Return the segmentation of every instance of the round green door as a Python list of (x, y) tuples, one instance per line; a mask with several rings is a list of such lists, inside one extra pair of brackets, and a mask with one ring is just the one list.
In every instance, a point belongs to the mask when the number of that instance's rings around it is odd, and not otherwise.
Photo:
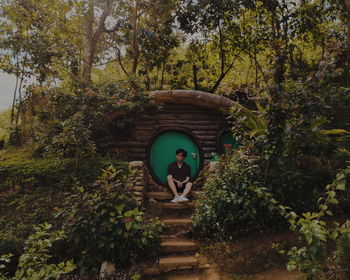
[(232, 149), (236, 148), (237, 144), (234, 138), (233, 137), (231, 132), (227, 131), (225, 132), (223, 132), (220, 138), (220, 145), (221, 151), (225, 151), (228, 147), (228, 149)]
[(200, 165), (200, 156), (199, 149), (197, 144), (190, 136), (185, 133), (178, 131), (169, 131), (163, 133), (156, 137), (151, 146), (150, 153), (150, 164), (154, 174), (159, 181), (165, 184), (167, 181), (167, 170), (169, 163), (170, 163), (176, 160), (176, 150), (181, 148), (187, 151), (187, 156), (184, 161), (191, 166), (191, 177), (195, 176)]

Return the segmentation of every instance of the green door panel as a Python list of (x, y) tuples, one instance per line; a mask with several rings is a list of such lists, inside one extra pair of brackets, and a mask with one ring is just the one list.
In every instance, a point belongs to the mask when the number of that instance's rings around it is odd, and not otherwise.
[(156, 137), (151, 146), (150, 153), (150, 164), (154, 174), (158, 180), (165, 184), (167, 181), (167, 170), (169, 163), (170, 163), (176, 160), (175, 153), (177, 149), (181, 148), (187, 151), (187, 156), (184, 161), (191, 166), (191, 179), (195, 175), (200, 165), (200, 156), (199, 149), (197, 144), (190, 136), (183, 132), (177, 131), (168, 131), (163, 133)]
[(220, 138), (220, 145), (221, 151), (226, 151), (225, 144), (227, 144), (231, 145), (230, 148), (233, 149), (237, 147), (237, 143), (233, 137), (231, 133), (232, 132), (226, 131), (227, 132), (223, 132)]

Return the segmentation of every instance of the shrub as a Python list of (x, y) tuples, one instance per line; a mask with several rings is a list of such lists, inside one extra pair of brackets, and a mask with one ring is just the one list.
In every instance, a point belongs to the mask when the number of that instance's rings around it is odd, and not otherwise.
[(77, 186), (74, 193), (68, 195), (66, 202), (57, 217), (62, 220), (64, 230), (67, 234), (69, 242), (68, 246), (67, 253), (75, 257), (81, 269), (81, 273), (85, 272), (87, 267), (91, 272), (92, 268), (97, 270), (99, 265), (106, 260), (113, 262), (118, 266), (126, 265), (142, 256), (149, 257), (154, 250), (159, 244), (160, 240), (160, 234), (163, 227), (161, 222), (155, 218), (151, 218), (136, 206), (135, 201), (127, 195), (128, 191), (128, 187), (123, 181), (125, 177), (119, 180), (116, 179), (120, 174), (120, 170), (116, 171), (115, 167), (111, 166), (106, 169), (94, 185), (84, 187)]
[(136, 112), (142, 113), (148, 108), (153, 108), (157, 107), (151, 100), (147, 93), (138, 92), (137, 94), (130, 94), (130, 90), (122, 91), (119, 84), (112, 83), (96, 84), (89, 87), (82, 87), (76, 84), (66, 84), (56, 87), (49, 87), (38, 85), (32, 85), (26, 88), (26, 93), (23, 102), (23, 114), (21, 126), (22, 143), (30, 143), (34, 145), (37, 153), (43, 155), (43, 154), (74, 157), (78, 163), (84, 154), (92, 155), (99, 151), (103, 150), (101, 146), (106, 140), (103, 136), (107, 128), (105, 121), (105, 116), (110, 113), (119, 111), (133, 113)]
[[(12, 254), (11, 255), (16, 257), (14, 258), (18, 258), (20, 254), (19, 249), (21, 247), (21, 243), (19, 239), (12, 233), (14, 232), (7, 232), (1, 231), (0, 234), (0, 256)], [(12, 261), (3, 268), (4, 272), (4, 273), (13, 274), (15, 271), (17, 266), (17, 262), (13, 263), (15, 262)]]
[[(334, 254), (338, 254), (338, 263), (348, 266), (342, 262), (347, 260), (347, 254), (343, 254), (342, 250), (346, 248), (342, 246), (344, 240), (348, 240), (350, 233), (350, 221), (348, 220), (341, 226), (337, 221), (332, 225), (326, 222), (325, 217), (334, 215), (329, 207), (333, 204), (338, 204), (338, 200), (336, 197), (337, 191), (344, 191), (346, 188), (346, 180), (350, 173), (350, 165), (347, 168), (338, 172), (334, 181), (326, 186), (325, 194), (318, 199), (318, 211), (314, 212), (308, 212), (297, 215), (291, 208), (282, 206), (276, 201), (271, 200), (271, 196), (267, 196), (268, 192), (262, 193), (266, 204), (271, 204), (272, 208), (287, 220), (292, 231), (298, 234), (299, 239), (302, 241), (302, 247), (294, 247), (287, 251), (280, 250), (281, 253), (286, 255), (288, 259), (287, 266), (289, 270), (297, 269), (306, 274), (307, 279), (332, 279), (328, 276), (338, 273), (333, 266), (328, 265), (328, 256), (333, 257)], [(338, 243), (338, 252), (334, 252), (332, 243)]]
[[(194, 218), (195, 229), (205, 236), (230, 238), (239, 232), (250, 230), (263, 226), (287, 226), (286, 222), (275, 214), (271, 214), (269, 208), (256, 196), (255, 191), (261, 189), (266, 188), (275, 199), (292, 208), (298, 214), (317, 211), (318, 207), (317, 199), (323, 192), (323, 186), (331, 182), (336, 170), (344, 168), (349, 157), (349, 132), (342, 127), (346, 125), (346, 120), (337, 123), (337, 118), (348, 111), (349, 103), (349, 88), (341, 86), (335, 79), (348, 74), (345, 70), (335, 71), (336, 66), (329, 65), (326, 72), (304, 82), (298, 81), (287, 81), (283, 84), (283, 88), (272, 88), (265, 93), (269, 97), (256, 106), (257, 110), (251, 111), (241, 106), (231, 106), (232, 134), (236, 141), (242, 144), (234, 154), (226, 153), (221, 161), (221, 166), (216, 175), (208, 180), (204, 186), (204, 194), (196, 207)], [(339, 206), (339, 210), (344, 209), (349, 206), (349, 194), (345, 194)], [(343, 101), (338, 103), (330, 102), (330, 100)]]
[(18, 185), (22, 187), (30, 187), (55, 188), (64, 189), (72, 185), (76, 179), (83, 184), (89, 184), (95, 180), (101, 173), (101, 169), (105, 168), (111, 164), (113, 164), (126, 171), (127, 169), (127, 164), (118, 159), (99, 156), (92, 158), (85, 158), (77, 168), (75, 166), (75, 158), (67, 158), (59, 159), (51, 157), (43, 158), (34, 158), (27, 154), (22, 154), (21, 152), (17, 152), (1, 161), (0, 162), (0, 188), (11, 187)]
[(205, 192), (197, 202), (193, 219), (194, 230), (203, 236), (214, 238), (231, 238), (235, 235), (249, 230), (253, 230), (260, 225), (258, 220), (263, 220), (267, 218), (268, 210), (260, 205), (259, 199), (250, 187), (254, 186), (258, 187), (261, 180), (259, 166), (255, 164), (255, 160), (245, 156), (238, 150), (233, 155), (231, 151), (221, 156), (219, 167), (216, 174), (214, 174), (206, 180), (203, 188)]
[(348, 222), (343, 228), (348, 230), (343, 231), (340, 235), (337, 241), (335, 254), (336, 258), (336, 261), (339, 267), (340, 273), (343, 277), (343, 279), (350, 279), (350, 222)]
[[(51, 225), (47, 223), (45, 223), (34, 227), (35, 231), (26, 241), (26, 245), (24, 249), (24, 253), (20, 257), (18, 266), (14, 277), (9, 279), (18, 280), (36, 280), (59, 279), (60, 275), (72, 272), (76, 268), (72, 261), (61, 262), (57, 264), (49, 263), (52, 256), (50, 253), (50, 248), (52, 247), (53, 243), (64, 238), (65, 236), (63, 231), (50, 231)], [(11, 258), (11, 255), (7, 256)]]

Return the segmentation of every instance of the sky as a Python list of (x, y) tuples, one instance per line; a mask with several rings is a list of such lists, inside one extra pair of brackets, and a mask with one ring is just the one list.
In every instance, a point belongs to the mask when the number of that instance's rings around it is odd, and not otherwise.
[(10, 75), (1, 71), (0, 72), (0, 111), (1, 111), (10, 107), (12, 103), (13, 93), (15, 85), (15, 77), (14, 75)]

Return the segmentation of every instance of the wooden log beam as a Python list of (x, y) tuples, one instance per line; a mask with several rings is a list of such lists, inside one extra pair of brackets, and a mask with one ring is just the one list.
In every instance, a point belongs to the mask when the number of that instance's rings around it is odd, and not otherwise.
[(130, 141), (124, 140), (126, 141), (122, 141), (118, 140), (120, 141), (115, 141), (114, 144), (116, 147), (146, 147), (147, 145), (148, 144), (143, 141)]
[(165, 119), (167, 120), (161, 119), (158, 120), (154, 119), (147, 119), (143, 120), (137, 121), (134, 124), (142, 126), (158, 124), (171, 125), (223, 125), (227, 123), (223, 120), (217, 119), (211, 119), (205, 120), (197, 119), (187, 120), (175, 119), (171, 120)]
[[(226, 109), (232, 106), (235, 106), (244, 108), (243, 106), (236, 102), (226, 97), (219, 95), (196, 90), (160, 90), (156, 91), (152, 91), (148, 93), (149, 97), (154, 100), (155, 103), (162, 104), (162, 103), (169, 104), (181, 104), (182, 106), (186, 105), (192, 105), (197, 107), (201, 107), (215, 110), (221, 113)], [(105, 122), (111, 122), (122, 115), (126, 114), (126, 112), (120, 111), (107, 114), (104, 117)]]
[(227, 108), (234, 105), (235, 102), (223, 96), (218, 95), (196, 90), (159, 90), (157, 91), (153, 91), (149, 92), (149, 96), (158, 103), (166, 103), (170, 102), (172, 103), (189, 104), (193, 104), (197, 106), (200, 106), (208, 108), (218, 108), (225, 107)]

